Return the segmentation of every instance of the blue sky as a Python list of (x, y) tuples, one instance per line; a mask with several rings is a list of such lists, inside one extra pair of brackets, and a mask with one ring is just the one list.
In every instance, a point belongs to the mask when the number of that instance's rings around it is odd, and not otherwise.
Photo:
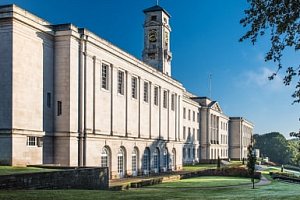
[[(248, 6), (245, 0), (217, 0), (211, 1), (197, 0), (181, 1), (161, 0), (160, 5), (166, 9), (172, 16), (170, 23), (172, 28), (171, 39), (171, 49), (173, 53), (172, 68), (172, 77), (184, 84), (185, 88), (196, 95), (203, 96), (209, 96), (208, 83), (209, 74), (212, 74), (212, 98), (219, 102), (224, 112), (229, 116), (242, 116), (255, 123), (255, 133), (265, 133), (273, 131), (278, 131), (288, 136), (289, 132), (299, 130), (300, 104), (291, 105), (292, 101), (291, 95), (294, 87), (287, 87), (282, 84), (282, 73), (273, 81), (268, 81), (267, 77), (276, 69), (276, 65), (272, 63), (264, 63), (264, 56), (270, 45), (267, 38), (261, 38), (258, 44), (254, 46), (248, 41), (239, 44), (238, 40), (246, 30), (238, 22), (243, 16), (243, 10)], [(1, 0), (0, 4), (9, 4), (14, 3), (44, 19), (54, 24), (61, 23), (72, 23), (77, 26), (86, 28), (140, 59), (143, 46), (143, 25), (144, 15), (142, 10), (156, 4), (156, 0), (88, 0), (84, 1), (76, 0), (45, 0), (41, 1), (33, 0)], [(290, 50), (285, 56), (284, 63), (289, 64), (299, 64), (299, 55)]]

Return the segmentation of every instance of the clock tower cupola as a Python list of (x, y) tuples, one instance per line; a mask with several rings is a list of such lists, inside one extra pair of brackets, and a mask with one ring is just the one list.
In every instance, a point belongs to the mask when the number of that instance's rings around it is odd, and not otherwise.
[(168, 12), (158, 5), (157, 5), (144, 10), (145, 15), (144, 30), (144, 44), (143, 57), (143, 61), (153, 67), (165, 74), (171, 76), (171, 64), (172, 54), (170, 50), (170, 36), (171, 28), (169, 22), (170, 16)]

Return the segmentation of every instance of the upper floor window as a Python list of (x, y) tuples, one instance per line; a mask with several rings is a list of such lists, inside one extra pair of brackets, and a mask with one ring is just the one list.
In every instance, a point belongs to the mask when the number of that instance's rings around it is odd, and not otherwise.
[(51, 94), (49, 91), (47, 94), (47, 107), (50, 108), (51, 108), (51, 100), (52, 102)]
[(187, 127), (183, 126), (183, 139), (186, 139), (186, 128)]
[(171, 96), (171, 110), (174, 111), (175, 109), (175, 96), (173, 93)]
[(189, 108), (188, 113), (188, 120), (191, 120), (191, 110)]
[(151, 16), (151, 21), (156, 21), (157, 20), (157, 16), (156, 15), (152, 15), (154, 16)]
[(167, 100), (168, 96), (167, 91), (164, 91), (163, 94), (163, 107), (165, 108), (169, 107), (167, 106), (168, 98)]
[(62, 113), (62, 102), (61, 101), (57, 101), (57, 116), (60, 116)]
[(36, 146), (37, 144), (37, 137), (32, 136), (28, 136), (27, 139), (27, 146)]
[(130, 91), (132, 91), (131, 96), (133, 97), (131, 98), (137, 99), (137, 78), (136, 77), (132, 77), (131, 84), (132, 88), (131, 86), (132, 90)]
[(144, 101), (147, 102), (148, 102), (149, 90), (149, 83), (148, 82), (144, 82)]
[(103, 64), (102, 67), (102, 88), (108, 90), (109, 88), (109, 66), (105, 64)]
[(27, 136), (27, 138), (26, 145), (29, 146), (33, 146), (42, 147), (43, 145), (43, 138), (41, 137), (31, 136)]
[(193, 111), (193, 121), (195, 121), (195, 111)]
[(122, 71), (118, 71), (118, 93), (122, 95), (124, 95), (124, 72)]
[(186, 119), (186, 108), (183, 108), (183, 118)]
[(154, 87), (154, 105), (158, 105), (158, 87)]

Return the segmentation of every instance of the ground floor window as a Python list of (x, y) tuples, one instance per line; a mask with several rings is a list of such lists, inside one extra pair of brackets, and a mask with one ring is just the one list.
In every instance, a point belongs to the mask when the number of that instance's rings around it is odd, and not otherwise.
[(135, 148), (132, 153), (132, 171), (133, 175), (137, 175), (137, 151)]
[(117, 159), (118, 157), (118, 173), (122, 175), (123, 175), (124, 171), (124, 152), (122, 148), (120, 148), (118, 152)]
[(150, 152), (149, 148), (146, 148), (143, 155), (143, 170), (149, 171), (150, 167)]
[(153, 154), (153, 165), (154, 169), (158, 169), (159, 163), (159, 157), (158, 153), (159, 153), (157, 149), (156, 149)]
[(175, 168), (176, 164), (176, 151), (174, 148), (172, 151), (172, 159), (171, 164), (172, 162), (172, 167)]
[(166, 148), (164, 151), (164, 165), (166, 168), (167, 170), (168, 168), (168, 151)]
[(192, 156), (195, 160), (195, 148), (193, 148), (192, 151)]
[(107, 148), (105, 148), (107, 147), (103, 148), (101, 155), (101, 167), (109, 167), (109, 152)]

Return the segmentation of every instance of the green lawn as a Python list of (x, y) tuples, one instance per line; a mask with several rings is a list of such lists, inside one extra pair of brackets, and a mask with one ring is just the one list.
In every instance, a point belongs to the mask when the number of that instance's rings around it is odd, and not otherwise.
[(251, 183), (251, 179), (236, 177), (230, 177), (212, 176), (205, 176), (201, 177), (187, 179), (183, 179), (176, 182), (172, 182), (151, 186), (152, 187), (164, 188), (165, 187), (170, 188), (174, 188), (179, 187), (177, 188), (183, 187), (181, 188), (187, 187), (196, 188), (213, 187), (224, 186), (228, 186), (244, 184), (249, 184)]
[[(189, 199), (193, 200), (198, 199), (239, 199), (237, 200), (246, 199), (299, 199), (300, 193), (298, 185), (284, 183), (273, 181), (272, 184), (258, 187), (254, 190), (249, 186), (244, 185), (238, 188), (223, 188), (211, 189), (203, 188), (205, 189), (197, 188), (154, 188), (148, 187), (140, 189), (134, 189), (126, 191), (121, 191), (117, 192), (111, 191), (78, 190), (37, 190), (15, 191), (0, 191), (0, 199), (2, 200), (10, 199), (17, 200), (28, 199), (35, 200), (39, 199), (48, 200), (58, 199), (73, 200), (81, 200), (114, 199), (141, 199), (145, 200), (150, 199)], [(195, 181), (195, 184), (202, 184)]]
[(4, 166), (0, 166), (0, 175), (5, 175), (21, 173), (27, 173), (42, 172), (49, 171), (53, 171), (56, 169), (48, 169), (32, 167), (18, 167)]
[(199, 170), (212, 169), (216, 169), (217, 165), (215, 164), (197, 164), (195, 165), (189, 165), (183, 166), (183, 170), (186, 171), (195, 171)]

